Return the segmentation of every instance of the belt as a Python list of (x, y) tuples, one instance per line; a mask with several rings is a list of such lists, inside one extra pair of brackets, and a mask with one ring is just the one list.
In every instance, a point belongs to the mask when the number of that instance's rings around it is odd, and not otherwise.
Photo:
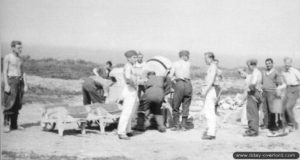
[(299, 87), (300, 85), (298, 84), (296, 85), (287, 85), (287, 87)]
[(174, 80), (177, 81), (188, 81), (189, 83), (190, 79), (186, 78), (182, 79), (180, 78)]
[(21, 76), (8, 76), (9, 79), (15, 79), (20, 78), (18, 79), (23, 79), (23, 77)]

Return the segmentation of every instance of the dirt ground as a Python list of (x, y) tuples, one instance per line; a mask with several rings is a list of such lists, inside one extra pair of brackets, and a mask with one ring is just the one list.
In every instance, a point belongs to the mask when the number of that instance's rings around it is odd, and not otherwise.
[[(155, 130), (150, 130), (142, 134), (138, 134), (128, 141), (119, 140), (115, 134), (115, 131), (109, 131), (104, 135), (100, 134), (96, 128), (88, 130), (87, 135), (81, 135), (76, 124), (68, 124), (67, 128), (71, 130), (65, 131), (65, 136), (59, 137), (56, 130), (53, 132), (42, 131), (39, 124), (41, 112), (41, 107), (45, 104), (28, 104), (21, 110), (20, 117), (20, 124), (26, 129), (22, 131), (15, 131), (8, 133), (2, 134), (2, 159), (97, 159), (164, 159), (177, 160), (198, 159), (202, 158), (209, 159), (233, 159), (232, 154), (237, 151), (300, 151), (300, 134), (299, 130), (284, 137), (270, 138), (266, 137), (267, 131), (262, 129), (259, 136), (254, 138), (246, 138), (241, 135), (244, 129), (236, 120), (239, 111), (231, 111), (233, 110), (222, 111), (222, 116), (219, 117), (219, 126), (216, 140), (212, 141), (204, 141), (200, 139), (204, 128), (204, 124), (198, 115), (200, 111), (195, 106), (192, 110), (192, 114), (195, 118), (195, 130), (175, 132), (168, 130), (167, 133), (160, 133)], [(300, 109), (296, 109), (296, 114), (299, 122), (300, 114)], [(231, 115), (227, 122), (223, 121), (226, 114)]]
[[(155, 130), (149, 130), (141, 134), (137, 134), (128, 141), (118, 139), (114, 130), (108, 131), (105, 135), (101, 134), (97, 128), (87, 130), (87, 135), (81, 135), (76, 124), (67, 124), (67, 129), (63, 137), (58, 136), (57, 130), (51, 132), (45, 131), (41, 131), (40, 122), (42, 109), (45, 103), (28, 103), (24, 105), (20, 113), (19, 123), (26, 129), (21, 131), (13, 131), (9, 133), (1, 133), (2, 155), (2, 159), (34, 159), (38, 160), (43, 159), (63, 160), (84, 159), (115, 160), (125, 160), (129, 159), (144, 160), (192, 160), (205, 159), (209, 160), (220, 159), (233, 159), (233, 153), (239, 151), (300, 151), (300, 130), (289, 134), (289, 136), (272, 138), (267, 137), (267, 130), (261, 130), (258, 137), (243, 137), (242, 135), (245, 128), (237, 120), (240, 114), (240, 110), (220, 110), (221, 114), (218, 119), (218, 128), (216, 140), (210, 141), (201, 140), (202, 133), (205, 127), (204, 122), (200, 115), (201, 109), (194, 100), (191, 109), (191, 116), (194, 116), (195, 129), (187, 131), (178, 131), (174, 132), (169, 130), (165, 133), (160, 133)], [(77, 95), (64, 100), (65, 103), (81, 103), (81, 96)], [(295, 111), (298, 123), (300, 123), (300, 110), (299, 107)], [(227, 117), (226, 122), (223, 117)]]

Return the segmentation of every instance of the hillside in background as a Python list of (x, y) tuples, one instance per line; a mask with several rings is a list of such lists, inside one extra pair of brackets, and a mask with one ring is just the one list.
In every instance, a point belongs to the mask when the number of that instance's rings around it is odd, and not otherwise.
[[(23, 56), (24, 62), (24, 69), (27, 74), (32, 75), (49, 78), (72, 79), (80, 79), (80, 78), (89, 76), (92, 74), (92, 70), (93, 68), (103, 66), (103, 64), (98, 64), (90, 61), (82, 60), (72, 60), (70, 59), (60, 60), (52, 58), (38, 59), (33, 59), (29, 56), (24, 55), (26, 56)], [(206, 70), (206, 68), (197, 66), (192, 66), (192, 78), (195, 79), (200, 78), (204, 78)], [(235, 69), (231, 69), (221, 68), (223, 72), (223, 76), (226, 78), (236, 78), (238, 77), (238, 73), (236, 71), (236, 67)], [(115, 67), (119, 67), (123, 65), (124, 64), (114, 64)], [(2, 60), (3, 60), (1, 57), (1, 65), (3, 65)]]
[(25, 57), (24, 58), (24, 69), (27, 74), (50, 78), (72, 79), (80, 79), (80, 78), (88, 76), (92, 74), (92, 70), (94, 67), (98, 67), (102, 65), (82, 60), (69, 60), (71, 59), (63, 60), (59, 60), (51, 58), (43, 59), (32, 59), (28, 56)]

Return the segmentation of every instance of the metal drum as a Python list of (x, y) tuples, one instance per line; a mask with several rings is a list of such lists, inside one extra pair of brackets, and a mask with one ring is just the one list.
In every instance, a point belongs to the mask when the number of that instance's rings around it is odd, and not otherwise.
[(148, 60), (147, 61), (144, 68), (144, 74), (145, 74), (150, 71), (154, 71), (155, 72), (157, 76), (165, 76), (167, 72), (171, 69), (172, 65), (172, 63), (168, 58), (161, 56), (156, 56)]

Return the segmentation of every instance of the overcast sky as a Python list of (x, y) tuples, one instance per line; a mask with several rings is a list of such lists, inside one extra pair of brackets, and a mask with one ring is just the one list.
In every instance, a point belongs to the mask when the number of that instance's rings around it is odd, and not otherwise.
[(244, 65), (247, 58), (257, 57), (262, 65), (265, 58), (272, 57), (281, 65), (283, 56), (289, 56), (295, 59), (295, 65), (300, 66), (300, 0), (294, 0), (166, 0), (48, 0), (2, 0), (0, 9), (1, 17), (1, 32), (2, 50), (7, 54), (8, 43), (15, 39), (24, 41), (24, 54), (37, 58), (47, 57), (78, 58), (102, 62), (108, 59), (112, 59), (116, 62), (124, 61), (123, 54), (127, 49), (135, 49), (143, 52), (147, 58), (159, 54), (167, 56), (173, 60), (177, 58), (178, 51), (182, 49), (190, 50), (193, 63), (202, 65), (204, 62), (202, 58), (205, 51), (214, 51), (223, 66), (233, 67), (239, 65)]

